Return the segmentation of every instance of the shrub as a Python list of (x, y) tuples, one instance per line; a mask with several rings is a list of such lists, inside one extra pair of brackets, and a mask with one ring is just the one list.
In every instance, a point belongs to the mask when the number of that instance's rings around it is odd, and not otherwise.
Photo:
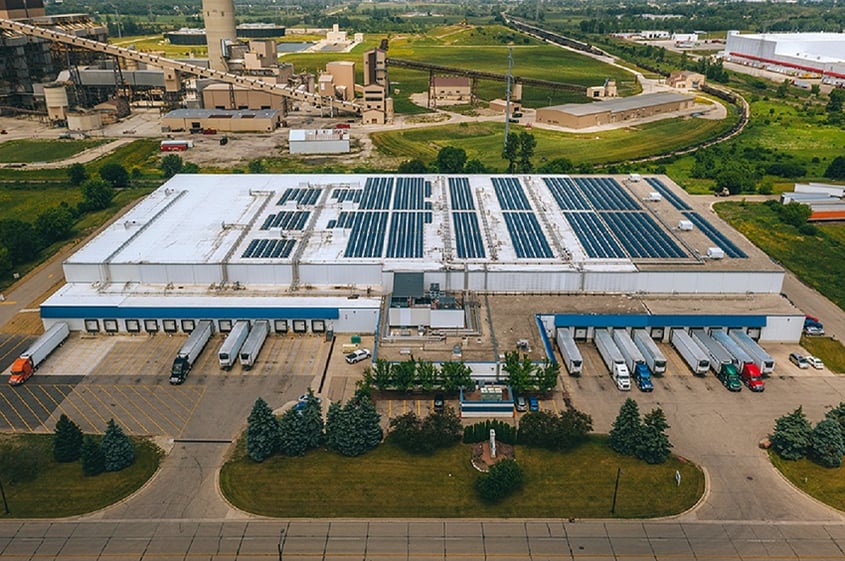
[(80, 428), (64, 414), (62, 414), (56, 425), (55, 431), (53, 455), (56, 462), (72, 462), (76, 461), (80, 458), (83, 439), (83, 434)]
[(465, 427), (464, 432), (463, 442), (469, 444), (483, 442), (489, 439), (489, 433), (492, 428), (496, 431), (496, 439), (501, 442), (512, 445), (516, 444), (518, 440), (516, 427), (498, 419), (494, 419), (478, 423)]
[(475, 482), (475, 489), (479, 496), (486, 502), (498, 502), (513, 492), (521, 488), (524, 482), (524, 475), (522, 470), (515, 460), (509, 459), (503, 459), (492, 466), (486, 474), (482, 474)]

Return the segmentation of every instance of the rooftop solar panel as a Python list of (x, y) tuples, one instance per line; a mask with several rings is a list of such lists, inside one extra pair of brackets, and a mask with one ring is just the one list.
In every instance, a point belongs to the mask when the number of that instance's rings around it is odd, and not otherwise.
[(305, 226), (310, 215), (310, 211), (284, 211), (272, 214), (266, 218), (260, 229), (265, 230), (273, 228), (278, 228), (282, 230), (302, 230)]
[(425, 212), (394, 212), (392, 214), (386, 254), (386, 258), (421, 258), (423, 254), (423, 233)]
[(458, 259), (477, 259), (485, 257), (485, 250), (477, 216), (475, 212), (452, 212), (455, 234), (456, 251)]
[(351, 227), (350, 236), (344, 253), (344, 257), (365, 258), (374, 258), (382, 256), (386, 234), (389, 212), (355, 212), (353, 213), (341, 213), (352, 217), (345, 220), (345, 227)]
[(396, 187), (393, 205), (393, 209), (406, 210), (415, 210), (424, 208), (425, 191), (425, 183), (423, 178), (408, 178), (400, 177), (396, 179)]
[(595, 212), (565, 212), (565, 216), (589, 258), (625, 258), (625, 253), (611, 233)]
[(311, 206), (315, 205), (318, 201), (323, 188), (288, 188), (283, 192), (282, 196), (277, 203), (277, 205), (285, 205), (288, 201), (295, 200), (299, 205)]
[(548, 177), (542, 179), (554, 197), (560, 209), (565, 210), (589, 210), (590, 208), (587, 200), (571, 179), (567, 177)]
[(720, 231), (698, 213), (693, 211), (684, 211), (682, 214), (688, 218), (697, 227), (712, 241), (718, 245), (725, 253), (728, 257), (735, 258), (748, 258), (747, 254), (740, 249)]
[(629, 195), (619, 183), (615, 179), (609, 178), (577, 177), (572, 179), (583, 192), (586, 197), (590, 202), (595, 210), (641, 210), (639, 203)]
[(622, 245), (631, 258), (679, 258), (687, 256), (682, 250), (652, 218), (644, 212), (608, 212), (601, 215), (611, 231)]
[(492, 182), (502, 210), (530, 210), (531, 208), (522, 186), (519, 180), (515, 178), (501, 178), (493, 177)]
[(653, 189), (659, 193), (674, 207), (679, 210), (691, 210), (691, 207), (660, 180), (656, 178), (646, 177), (645, 180)]
[(289, 257), (296, 242), (295, 240), (289, 239), (252, 239), (249, 243), (246, 249), (241, 256), (243, 258), (253, 258), (272, 259), (285, 258)]
[(517, 212), (503, 212), (505, 221), (513, 243), (517, 258), (552, 258), (553, 254), (537, 219), (534, 214)]
[(452, 210), (474, 210), (475, 206), (468, 178), (462, 177), (449, 177), (448, 180)]
[(361, 199), (360, 209), (365, 210), (373, 209), (384, 210), (389, 209), (393, 193), (394, 177), (371, 177), (366, 180)]

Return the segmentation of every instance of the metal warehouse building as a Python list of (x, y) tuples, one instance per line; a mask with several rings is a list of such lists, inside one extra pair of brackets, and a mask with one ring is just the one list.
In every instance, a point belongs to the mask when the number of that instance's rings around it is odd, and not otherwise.
[(740, 34), (736, 31), (728, 31), (724, 57), (731, 61), (758, 67), (764, 67), (793, 75), (819, 75), (836, 83), (845, 79), (845, 33), (794, 33)]
[(575, 129), (579, 129), (616, 123), (689, 109), (694, 105), (694, 97), (675, 93), (659, 92), (628, 97), (610, 99), (587, 104), (575, 103), (541, 108), (537, 109), (536, 118), (537, 122)]
[[(710, 210), (693, 208), (684, 193), (666, 177), (552, 176), (179, 175), (167, 182), (63, 263), (67, 283), (40, 308), (45, 322), (68, 321), (74, 329), (117, 331), (191, 330), (195, 319), (212, 318), (219, 322), (258, 317), (273, 320), (277, 331), (296, 330), (348, 332), (375, 331), (382, 313), (382, 296), (404, 294), (408, 283), (437, 287), (437, 293), (468, 294), (662, 295), (779, 294), (784, 272), (746, 240), (728, 228)], [(433, 300), (431, 317), (442, 310), (441, 322), (460, 324), (453, 311)]]

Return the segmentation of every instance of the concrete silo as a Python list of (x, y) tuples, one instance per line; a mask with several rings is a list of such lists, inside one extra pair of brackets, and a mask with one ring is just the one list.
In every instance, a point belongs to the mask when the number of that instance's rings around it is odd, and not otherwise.
[(234, 8), (234, 0), (203, 0), (203, 14), (206, 32), (210, 67), (215, 70), (226, 71), (227, 67), (224, 55), (226, 41), (236, 41), (236, 32)]

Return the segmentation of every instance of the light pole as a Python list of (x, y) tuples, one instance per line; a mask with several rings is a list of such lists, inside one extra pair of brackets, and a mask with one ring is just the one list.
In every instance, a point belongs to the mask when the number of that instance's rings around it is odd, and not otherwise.
[(116, 20), (117, 30), (119, 39), (120, 38), (122, 38), (122, 33), (120, 19), (117, 6), (115, 5), (111, 5), (114, 9)]

